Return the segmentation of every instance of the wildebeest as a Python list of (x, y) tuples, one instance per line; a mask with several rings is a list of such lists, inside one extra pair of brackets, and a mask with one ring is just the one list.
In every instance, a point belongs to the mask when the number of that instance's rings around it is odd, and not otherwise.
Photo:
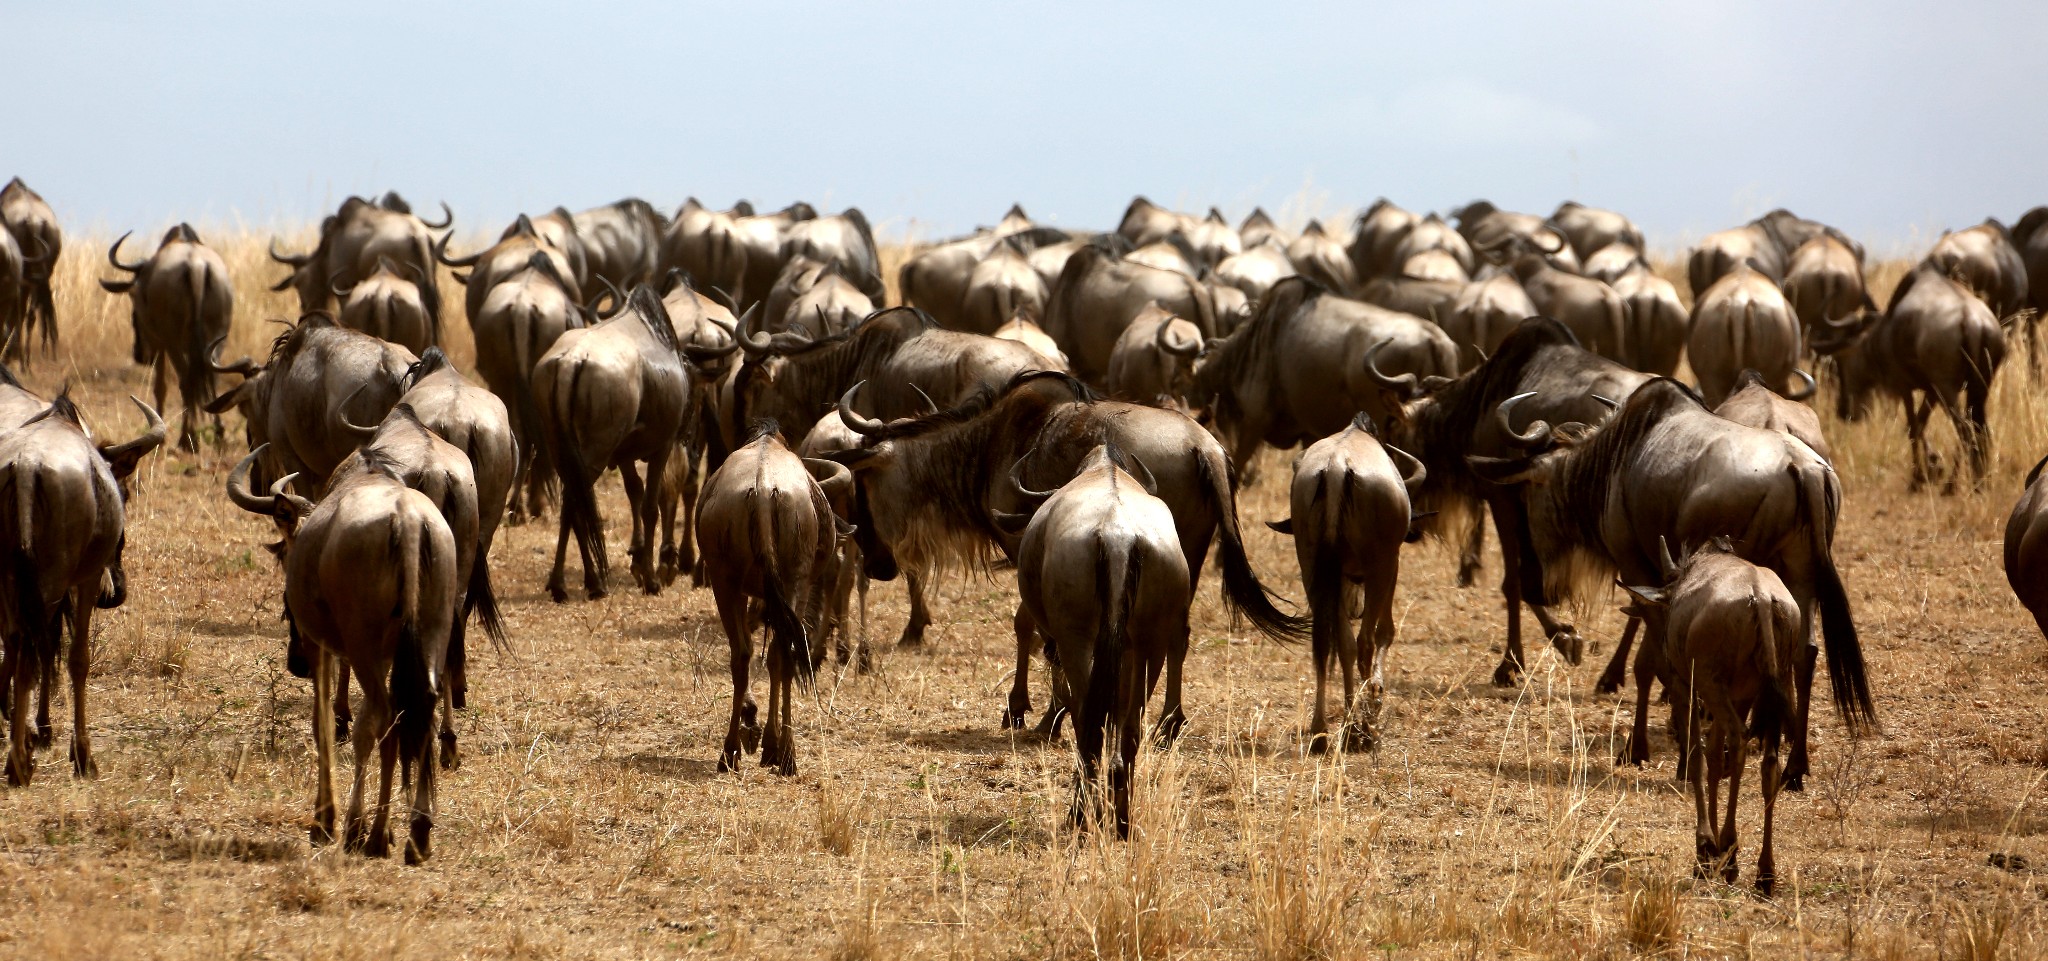
[(1042, 327), (1055, 339), (1082, 380), (1098, 380), (1106, 375), (1109, 357), (1117, 338), (1150, 301), (1197, 325), (1206, 337), (1217, 334), (1219, 325), (1213, 292), (1207, 286), (1187, 275), (1126, 262), (1108, 249), (1091, 245), (1074, 252), (1051, 291)]
[(1184, 403), (1192, 388), (1195, 364), (1204, 347), (1201, 331), (1193, 324), (1149, 303), (1123, 332), (1112, 351), (1106, 385), (1107, 393), (1116, 399), (1145, 404)]
[(1433, 249), (1420, 252), (1407, 259), (1400, 267), (1400, 276), (1406, 279), (1463, 283), (1471, 279), (1466, 269), (1450, 252), (1440, 249)]
[(470, 274), (454, 273), (454, 278), (465, 286), (465, 313), (471, 319), (482, 315), (484, 302), (498, 286), (528, 271), (539, 269), (536, 254), (550, 261), (557, 282), (570, 294), (574, 303), (581, 305), (592, 292), (583, 289), (581, 259), (546, 238), (532, 218), (522, 213), (492, 247), (465, 257), (453, 257), (446, 253), (446, 236), (434, 250), (434, 256), (439, 263), (458, 270), (469, 268)]
[[(1538, 569), (1526, 556), (1522, 503), (1509, 489), (1487, 483), (1471, 470), (1465, 455), (1508, 456), (1522, 452), (1515, 441), (1533, 420), (1593, 423), (1608, 413), (1600, 399), (1622, 400), (1650, 377), (1585, 350), (1565, 326), (1547, 318), (1530, 318), (1508, 336), (1485, 362), (1445, 385), (1398, 383), (1404, 392), (1431, 387), (1422, 398), (1389, 408), (1386, 441), (1414, 455), (1427, 467), (1427, 480), (1415, 497), (1417, 510), (1439, 514), (1431, 527), (1450, 537), (1468, 537), (1461, 551), (1459, 583), (1469, 584), (1478, 570), (1483, 531), (1474, 512), (1483, 503), (1500, 540), (1503, 565), (1501, 588), (1507, 611), (1507, 633), (1502, 659), (1493, 676), (1495, 684), (1513, 685), (1525, 666), (1521, 636), (1521, 604), (1527, 600), (1551, 643), (1576, 664), (1582, 643), (1571, 626), (1557, 620), (1542, 604), (1528, 580)], [(1505, 400), (1534, 391), (1507, 416), (1498, 409)], [(1472, 521), (1469, 528), (1450, 523), (1462, 519)]]
[[(651, 287), (641, 286), (633, 292), (623, 310), (595, 326), (565, 331), (535, 365), (532, 380), (545, 443), (562, 490), (555, 558), (547, 589), (556, 602), (566, 601), (565, 561), (568, 539), (573, 532), (583, 564), (585, 593), (591, 600), (606, 596), (604, 581), (609, 567), (602, 521), (598, 513), (594, 485), (605, 468), (617, 467), (621, 472), (632, 515), (631, 571), (644, 593), (658, 594), (662, 585), (655, 569), (654, 544), (662, 477), (683, 428), (690, 394), (689, 346), (680, 342), (666, 309)], [(635, 462), (647, 463), (644, 479)]]
[(440, 333), (437, 322), (426, 312), (420, 284), (387, 258), (380, 258), (375, 271), (355, 284), (352, 289), (335, 291), (342, 304), (337, 320), (341, 326), (365, 332), (418, 353), (439, 343)]
[(290, 326), (273, 341), (269, 358), (260, 367), (247, 357), (215, 370), (243, 375), (243, 381), (205, 405), (210, 414), (238, 408), (244, 416), (250, 450), (269, 444), (259, 477), (266, 481), (290, 474), (300, 475), (300, 489), (317, 494), (336, 467), (356, 449), (360, 438), (345, 425), (381, 420), (403, 393), (407, 373), (418, 360), (410, 351), (367, 334), (337, 326), (328, 314), (314, 311)]
[(471, 317), (478, 375), (509, 411), (517, 448), (517, 465), (510, 498), (511, 518), (515, 524), (538, 514), (553, 477), (551, 458), (543, 452), (543, 432), (532, 381), (533, 368), (565, 331), (585, 326), (576, 302), (574, 288), (557, 270), (555, 263), (544, 251), (530, 254), (530, 269), (493, 287), (483, 302), (481, 312)]
[[(1113, 442), (1154, 475), (1157, 495), (1170, 506), (1190, 573), (1197, 580), (1212, 539), (1220, 532), (1225, 601), (1268, 635), (1292, 639), (1306, 632), (1302, 619), (1280, 612), (1248, 563), (1238, 525), (1230, 466), (1215, 438), (1181, 413), (1099, 399), (1072, 376), (1041, 371), (1023, 373), (997, 388), (984, 388), (950, 409), (888, 424), (857, 415), (845, 399), (839, 407), (849, 427), (868, 437), (868, 448), (831, 455), (854, 469), (861, 493), (853, 522), (867, 570), (877, 579), (890, 580), (899, 569), (931, 571), (948, 564), (978, 564), (995, 548), (1014, 558), (1017, 540), (994, 524), (995, 514), (1020, 512), (1019, 484), (1050, 485), (1072, 476), (1084, 456), (1102, 442)], [(1018, 611), (1018, 669), (1005, 722), (1020, 726), (1029, 710), (1028, 675), (1035, 630), (1028, 612)], [(1184, 718), (1180, 699), (1182, 651), (1169, 652), (1163, 731), (1176, 731)], [(1048, 730), (1057, 722), (1058, 712), (1049, 711), (1041, 726)], [(1019, 475), (1018, 460), (1029, 460)]]
[(1460, 232), (1477, 252), (1499, 245), (1510, 238), (1516, 238), (1533, 247), (1543, 250), (1562, 270), (1577, 271), (1580, 260), (1568, 237), (1561, 228), (1536, 215), (1502, 210), (1488, 201), (1478, 200), (1452, 212)]
[(1440, 323), (1449, 316), (1451, 307), (1470, 282), (1460, 279), (1428, 280), (1398, 275), (1377, 278), (1364, 282), (1355, 298), (1374, 306)]
[[(1690, 783), (1696, 818), (1696, 876), (1706, 878), (1718, 874), (1731, 885), (1738, 878), (1736, 812), (1749, 738), (1760, 739), (1764, 817), (1755, 886), (1767, 898), (1775, 892), (1773, 843), (1775, 805), (1784, 780), (1778, 752), (1800, 702), (1794, 677), (1804, 649), (1800, 609), (1778, 574), (1740, 558), (1728, 538), (1714, 538), (1674, 565), (1666, 551), (1660, 551), (1661, 577), (1657, 585), (1629, 586), (1633, 613), (1645, 622), (1645, 649), (1657, 648), (1670, 695), (1672, 732), (1682, 756), (1675, 774)], [(1725, 821), (1719, 817), (1720, 781), (1727, 780)]]
[(433, 282), (436, 257), (430, 231), (444, 229), (452, 223), (452, 214), (443, 203), (444, 220), (438, 224), (429, 223), (411, 213), (411, 207), (393, 191), (376, 203), (354, 196), (347, 198), (336, 213), (323, 220), (316, 249), (305, 255), (281, 254), (272, 243), (270, 256), (293, 269), (273, 290), (296, 289), (303, 314), (330, 307), (336, 290), (347, 291), (374, 271), (381, 257), (414, 271), (412, 275), (421, 278), (420, 295), (429, 316), (438, 326), (440, 316), (439, 287)]
[(1181, 274), (1193, 278), (1198, 277), (1205, 271), (1193, 249), (1180, 234), (1174, 234), (1165, 239), (1139, 246), (1123, 255), (1124, 262)]
[(1128, 241), (1133, 248), (1144, 246), (1174, 234), (1187, 235), (1197, 220), (1190, 215), (1160, 207), (1141, 195), (1131, 200), (1115, 232)]
[[(750, 753), (759, 744), (762, 765), (789, 777), (797, 772), (791, 714), (795, 681), (808, 681), (820, 659), (810, 640), (826, 585), (820, 579), (831, 570), (841, 525), (830, 505), (825, 485), (851, 486), (846, 468), (829, 461), (805, 461), (784, 447), (773, 422), (761, 422), (750, 441), (733, 452), (707, 479), (696, 534), (706, 556), (707, 575), (730, 646), (733, 689), (729, 722), (719, 761), (720, 770), (736, 769), (743, 748)], [(759, 600), (768, 638), (769, 698), (765, 725), (758, 725), (748, 677), (753, 653), (750, 599)]]
[[(1935, 475), (1925, 435), (1926, 422), (1938, 404), (1954, 426), (1976, 481), (1981, 481), (1989, 458), (1988, 393), (2006, 352), (2003, 332), (1991, 309), (1965, 285), (1925, 263), (1906, 277), (1885, 313), (1866, 312), (1850, 318), (1832, 319), (1814, 335), (1814, 351), (1833, 356), (1842, 385), (1837, 395), (1837, 415), (1846, 420), (1860, 419), (1875, 393), (1897, 398), (1904, 406), (1913, 455), (1912, 488), (1917, 489)], [(1954, 490), (1955, 475), (1951, 473), (1946, 489)]]
[(1497, 349), (1500, 342), (1519, 324), (1538, 313), (1513, 273), (1504, 269), (1482, 272), (1481, 278), (1465, 285), (1439, 321), (1445, 332), (1457, 346), (1460, 371), (1470, 370)]
[(1639, 251), (1647, 248), (1642, 232), (1628, 217), (1613, 211), (1582, 205), (1575, 201), (1564, 201), (1549, 218), (1549, 223), (1562, 233), (1582, 263), (1587, 261), (1598, 251), (1612, 244), (1625, 243)]
[(1245, 250), (1249, 250), (1269, 243), (1283, 250), (1289, 245), (1290, 240), (1285, 233), (1261, 207), (1255, 207), (1238, 226), (1237, 231)]
[(1353, 226), (1352, 236), (1346, 249), (1354, 277), (1354, 285), (1334, 289), (1351, 289), (1372, 279), (1397, 273), (1402, 259), (1397, 254), (1397, 248), (1421, 218), (1381, 197), (1359, 216)]
[(826, 264), (832, 264), (877, 306), (886, 303), (886, 291), (880, 274), (879, 255), (870, 225), (856, 206), (834, 215), (801, 220), (785, 227), (779, 257), (783, 264), (800, 257)]
[(2027, 337), (2030, 369), (2038, 380), (2040, 371), (2037, 327), (2048, 313), (2048, 228), (2048, 207), (2035, 207), (2022, 216), (2010, 230), (2011, 240), (2019, 252), (2025, 267), (2028, 289), (2028, 301), (2034, 313), (2023, 333)]
[[(1312, 653), (1316, 681), (1309, 747), (1318, 753), (1329, 746), (1325, 700), (1330, 656), (1338, 658), (1344, 691), (1340, 716), (1341, 742), (1346, 750), (1370, 749), (1384, 694), (1384, 668), (1394, 637), (1393, 600), (1399, 569), (1399, 552), (1411, 529), (1410, 492), (1426, 480), (1426, 468), (1409, 454), (1380, 443), (1372, 420), (1361, 412), (1346, 429), (1310, 445), (1296, 461), (1290, 495), (1291, 517), (1268, 526), (1292, 535), (1313, 622)], [(1366, 689), (1362, 710), (1354, 716), (1355, 673)]]
[(663, 236), (658, 273), (665, 274), (672, 269), (680, 269), (690, 276), (694, 283), (723, 290), (737, 301), (751, 296), (758, 299), (764, 291), (745, 291), (748, 268), (749, 249), (742, 237), (738, 219), (753, 215), (753, 206), (742, 199), (727, 211), (708, 210), (691, 196), (678, 210)]
[[(1769, 568), (1783, 578), (1800, 609), (1799, 638), (1810, 638), (1819, 624), (1837, 711), (1852, 734), (1874, 723), (1874, 707), (1847, 595), (1831, 557), (1842, 492), (1832, 467), (1806, 444), (1779, 432), (1748, 427), (1712, 415), (1683, 384), (1662, 377), (1639, 387), (1589, 440), (1557, 445), (1562, 429), (1536, 423), (1516, 440), (1529, 448), (1513, 458), (1467, 457), (1475, 473), (1515, 490), (1525, 510), (1523, 530), (1528, 538), (1525, 560), (1541, 574), (1524, 582), (1532, 603), (1556, 603), (1592, 584), (1604, 587), (1615, 572), (1625, 584), (1657, 583), (1659, 541), (1686, 548), (1728, 535), (1742, 558)], [(1795, 790), (1808, 769), (1806, 727), (1814, 658), (1810, 644), (1796, 666), (1798, 689), (1792, 758), (1785, 776)], [(1667, 664), (1639, 659), (1635, 728), (1627, 760), (1640, 762), (1648, 757), (1647, 718), (1650, 680), (1670, 682)], [(1625, 635), (1614, 658), (1624, 657), (1632, 637)]]
[(852, 282), (842, 275), (840, 266), (797, 257), (789, 261), (762, 306), (765, 329), (773, 333), (789, 330), (801, 331), (813, 341), (852, 329), (875, 310), (874, 302)]
[[(858, 673), (868, 673), (872, 668), (867, 627), (869, 579), (863, 567), (856, 538), (841, 536), (827, 575), (819, 580), (827, 594), (822, 600), (813, 643), (817, 650), (833, 649), (842, 667), (851, 661)], [(835, 410), (821, 416), (796, 447), (797, 456), (808, 460), (822, 459), (835, 452), (861, 448), (863, 438), (846, 426)], [(854, 484), (820, 485), (834, 514), (848, 522), (856, 513)], [(856, 612), (852, 611), (854, 593), (858, 593), (857, 628), (850, 622)]]
[(1194, 404), (1212, 412), (1219, 433), (1228, 439), (1233, 464), (1242, 472), (1262, 442), (1281, 449), (1337, 433), (1361, 410), (1383, 420), (1392, 405), (1411, 398), (1427, 378), (1448, 378), (1458, 373), (1458, 350), (1441, 328), (1424, 320), (1333, 295), (1298, 276), (1277, 285), (1251, 321), (1214, 347), (1195, 375)]
[(1830, 449), (1822, 435), (1817, 413), (1803, 402), (1815, 395), (1816, 385), (1812, 376), (1796, 367), (1791, 373), (1805, 384), (1800, 391), (1782, 395), (1768, 386), (1762, 375), (1753, 369), (1745, 369), (1737, 375), (1726, 398), (1713, 409), (1717, 416), (1748, 426), (1779, 431), (1802, 440), (1824, 459), (1831, 460)]
[(28, 187), (19, 177), (14, 177), (0, 191), (0, 232), (10, 233), (23, 261), (23, 278), (27, 308), (14, 350), (24, 350), (31, 335), (39, 331), (45, 349), (54, 350), (59, 340), (51, 282), (56, 262), (62, 248), (62, 233), (53, 211), (39, 194)]
[(1084, 827), (1097, 809), (1092, 797), (1107, 736), (1117, 740), (1107, 775), (1114, 828), (1121, 837), (1129, 832), (1131, 783), (1141, 739), (1144, 713), (1158, 677), (1175, 651), (1184, 652), (1188, 644), (1192, 580), (1169, 505), (1146, 490), (1138, 479), (1146, 469), (1106, 443), (1085, 454), (1073, 478), (1052, 492), (1019, 491), (1031, 499), (1044, 498), (1024, 528), (1016, 553), (1020, 609), (1043, 635), (1071, 693), (1077, 765), (1073, 819)]
[(1623, 300), (1629, 325), (1624, 337), (1629, 366), (1646, 373), (1661, 376), (1673, 376), (1685, 350), (1690, 328), (1690, 319), (1674, 285), (1653, 271), (1639, 252), (1631, 264), (1607, 282)]
[[(100, 280), (101, 287), (110, 292), (129, 294), (134, 338), (133, 360), (153, 367), (154, 401), (161, 410), (167, 393), (166, 370), (175, 371), (184, 408), (180, 416), (180, 448), (196, 450), (195, 420), (214, 396), (210, 346), (228, 335), (233, 310), (234, 292), (224, 260), (185, 223), (168, 230), (152, 258), (130, 265), (118, 260), (118, 251), (127, 233), (108, 250), (109, 263), (134, 276), (125, 280)], [(218, 434), (218, 415), (212, 418)]]
[(1021, 344), (1056, 363), (1059, 370), (1068, 371), (1069, 365), (1067, 357), (1057, 344), (1029, 315), (1019, 314), (1013, 316), (990, 335), (998, 339), (1010, 340)]
[(1044, 282), (1032, 267), (1024, 251), (1017, 242), (1007, 239), (996, 244), (971, 272), (958, 309), (958, 330), (991, 335), (1004, 323), (1020, 312), (1042, 317), (1049, 292)]
[(1996, 220), (1988, 219), (1984, 223), (1959, 231), (1945, 231), (1923, 261), (1943, 274), (1961, 282), (1987, 304), (2002, 322), (2028, 305), (2030, 292), (2026, 264), (2007, 229)]
[(1571, 329), (1585, 347), (1604, 357), (1625, 363), (1631, 359), (1627, 341), (1628, 313), (1621, 296), (1605, 283), (1561, 269), (1551, 259), (1566, 248), (1561, 237), (1552, 237), (1553, 249), (1513, 234), (1507, 234), (1482, 252), (1498, 258), (1513, 271), (1539, 314), (1557, 319)]
[(1695, 302), (1687, 353), (1706, 405), (1717, 406), (1728, 394), (1739, 371), (1755, 368), (1774, 392), (1785, 393), (1802, 352), (1800, 323), (1775, 280), (1746, 264), (1722, 276)]
[(1758, 269), (1776, 281), (1784, 280), (1791, 255), (1808, 241), (1819, 235), (1831, 236), (1851, 250), (1859, 264), (1864, 256), (1863, 247), (1834, 228), (1816, 221), (1801, 218), (1781, 208), (1772, 211), (1742, 226), (1708, 235), (1691, 253), (1688, 260), (1688, 277), (1694, 297), (1702, 295), (1715, 281), (1738, 266), (1754, 260)]
[[(333, 742), (337, 734), (333, 706), (341, 665), (352, 669), (363, 691), (362, 714), (353, 730), (356, 772), (345, 825), (344, 845), (374, 857), (387, 856), (390, 842), (388, 820), (394, 765), (411, 787), (405, 858), (412, 865), (428, 859), (435, 808), (437, 708), (449, 641), (460, 600), (455, 536), (432, 501), (400, 480), (397, 466), (375, 453), (314, 504), (283, 490), (289, 478), (281, 478), (265, 496), (251, 492), (248, 481), (253, 452), (230, 473), (226, 489), (232, 502), (250, 512), (271, 517), (284, 530), (285, 608), (291, 644), (312, 666), (315, 690), (312, 722), (318, 771), (311, 839), (317, 844), (334, 840)], [(364, 797), (373, 756), (382, 770), (373, 823), (364, 822)]]
[(627, 198), (573, 214), (572, 223), (584, 256), (588, 286), (595, 288), (607, 283), (621, 292), (653, 281), (661, 267), (662, 244), (669, 228), (666, 220), (647, 201), (637, 198)]
[(1260, 299), (1279, 281), (1296, 273), (1292, 263), (1283, 249), (1274, 243), (1248, 247), (1240, 253), (1230, 256), (1217, 265), (1212, 275), (1215, 281), (1237, 288), (1253, 301)]
[[(6, 767), (9, 783), (19, 786), (30, 784), (35, 763), (30, 741), (30, 698), (41, 686), (40, 728), (44, 739), (51, 735), (48, 713), (49, 688), (55, 684), (54, 662), (62, 649), (61, 634), (68, 621), (71, 640), (68, 663), (73, 713), (70, 759), (75, 776), (97, 777), (86, 721), (88, 659), (92, 648), (91, 618), (95, 608), (119, 606), (126, 594), (125, 577), (121, 567), (125, 533), (124, 507), (130, 480), (142, 457), (164, 443), (166, 427), (157, 413), (136, 400), (150, 426), (144, 434), (123, 444), (94, 444), (69, 396), (61, 396), (18, 428), (0, 434), (0, 548), (10, 585), (0, 593), (0, 639), (4, 639), (5, 671), (11, 689), (9, 750)], [(111, 585), (111, 593), (102, 593), (103, 580)]]
[(2003, 540), (2004, 569), (2010, 585), (2016, 596), (2033, 617), (2044, 636), (2048, 636), (2048, 484), (2042, 483), (2044, 467), (2048, 467), (2048, 458), (2044, 458), (2026, 475), (2022, 492), (2009, 517)]
[(1287, 248), (1288, 257), (1296, 272), (1332, 291), (1347, 293), (1357, 290), (1359, 278), (1351, 259), (1341, 243), (1329, 237), (1320, 221), (1312, 220)]
[(1874, 306), (1866, 290), (1861, 263), (1851, 248), (1834, 236), (1822, 234), (1807, 241), (1792, 252), (1782, 288), (1799, 320), (1802, 329), (1809, 336), (1827, 319), (1846, 317), (1860, 310)]

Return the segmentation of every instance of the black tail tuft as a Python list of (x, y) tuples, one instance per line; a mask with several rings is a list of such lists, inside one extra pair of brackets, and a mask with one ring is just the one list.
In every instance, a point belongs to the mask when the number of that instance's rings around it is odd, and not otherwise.
[(1818, 565), (1816, 587), (1830, 686), (1839, 716), (1852, 734), (1859, 734), (1876, 726), (1876, 717), (1859, 638), (1852, 620), (1846, 593), (1830, 557)]
[(565, 395), (557, 400), (557, 410), (553, 413), (555, 429), (546, 446), (552, 449), (555, 472), (560, 483), (562, 521), (568, 524), (580, 544), (589, 546), (599, 584), (608, 577), (608, 553), (594, 488), (598, 472), (592, 469), (575, 442), (576, 430), (569, 408), (573, 407), (581, 371), (580, 366)]
[(814, 676), (814, 666), (811, 660), (807, 633), (775, 571), (771, 569), (763, 575), (764, 622), (770, 633), (771, 640), (788, 664), (798, 682), (808, 684)]
[(471, 574), (466, 596), (464, 616), (474, 615), (495, 648), (501, 652), (509, 651), (509, 644), (490, 575), (488, 559), (480, 544)]
[(415, 624), (409, 621), (401, 626), (390, 678), (393, 707), (396, 713), (395, 729), (409, 784), (412, 764), (434, 764), (430, 751), (438, 699), (431, 668)]
[[(1251, 567), (1244, 548), (1235, 508), (1233, 486), (1221, 458), (1197, 452), (1198, 465), (1205, 483), (1210, 490), (1221, 533), (1221, 559), (1226, 604), (1235, 611), (1243, 613), (1259, 631), (1277, 640), (1292, 643), (1305, 639), (1310, 631), (1310, 619), (1282, 612), (1274, 603), (1275, 595), (1262, 584)], [(1190, 569), (1197, 569), (1203, 558), (1189, 558)]]

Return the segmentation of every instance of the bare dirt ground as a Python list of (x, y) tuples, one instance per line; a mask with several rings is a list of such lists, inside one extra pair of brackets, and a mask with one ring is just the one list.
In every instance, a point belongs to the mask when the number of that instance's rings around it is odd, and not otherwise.
[[(60, 749), (45, 753), (33, 787), (0, 791), (0, 881), (14, 904), (0, 919), (0, 956), (64, 958), (1223, 957), (2036, 957), (2043, 951), (2044, 841), (2043, 639), (2009, 592), (1999, 565), (1999, 534), (2024, 472), (2048, 446), (2037, 390), (2016, 360), (1995, 389), (1996, 469), (1979, 494), (1906, 493), (1904, 428), (1895, 409), (1857, 426), (1827, 420), (1848, 497), (1836, 550), (1866, 643), (1883, 733), (1852, 744), (1822, 702), (1816, 706), (1815, 777), (1779, 806), (1780, 897), (1765, 903), (1748, 891), (1761, 815), (1753, 766), (1745, 782), (1742, 888), (1691, 879), (1691, 803), (1675, 783), (1661, 707), (1651, 721), (1658, 756), (1641, 771), (1610, 763), (1630, 708), (1590, 689), (1623, 623), (1608, 598), (1576, 614), (1593, 648), (1577, 668), (1544, 651), (1519, 690), (1488, 684), (1504, 625), (1496, 589), (1452, 587), (1452, 551), (1428, 542), (1405, 554), (1383, 742), (1376, 752), (1337, 759), (1303, 754), (1310, 680), (1307, 650), (1261, 640), (1229, 622), (1205, 578), (1188, 669), (1188, 735), (1141, 760), (1138, 826), (1128, 845), (1068, 830), (1070, 751), (998, 728), (1011, 660), (1009, 573), (944, 580), (927, 649), (893, 649), (905, 612), (899, 586), (877, 585), (871, 627), (880, 652), (876, 674), (824, 676), (797, 704), (799, 776), (714, 771), (730, 697), (725, 644), (707, 593), (678, 586), (650, 599), (616, 574), (608, 600), (551, 605), (543, 594), (553, 522), (503, 530), (492, 558), (514, 649), (474, 655), (461, 769), (443, 780), (434, 860), (419, 869), (306, 844), (312, 789), (308, 684), (285, 673), (278, 567), (262, 549), (270, 526), (226, 503), (221, 481), (241, 450), (238, 421), (225, 448), (150, 458), (130, 514), (128, 604), (96, 620), (89, 702), (101, 779), (72, 780)], [(104, 246), (76, 240), (64, 259), (58, 303), (70, 343), (25, 378), (46, 391), (66, 381), (100, 432), (123, 436), (141, 423), (124, 395), (148, 390), (127, 356), (126, 304), (94, 288)], [(1260, 575), (1298, 601), (1292, 546), (1258, 522), (1285, 514), (1285, 455), (1269, 454), (1240, 505)], [(262, 261), (260, 236), (221, 238), (242, 295), (233, 346), (252, 353), (292, 305), (262, 290), (282, 269)], [(602, 489), (612, 545), (624, 543), (623, 501), (614, 478)], [(456, 320), (451, 353), (467, 365), (466, 327)], [(58, 700), (60, 746), (71, 712)]]

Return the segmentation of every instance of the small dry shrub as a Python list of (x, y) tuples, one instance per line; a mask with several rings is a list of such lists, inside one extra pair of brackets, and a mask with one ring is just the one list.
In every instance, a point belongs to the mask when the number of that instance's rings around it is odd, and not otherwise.
[(1665, 952), (1680, 944), (1684, 939), (1683, 918), (1676, 886), (1663, 878), (1652, 878), (1632, 883), (1625, 892), (1627, 901), (1623, 919), (1623, 935), (1629, 946), (1640, 953), (1653, 954)]
[(860, 798), (847, 799), (842, 796), (836, 783), (821, 780), (818, 791), (817, 822), (819, 847), (828, 853), (843, 856), (852, 853), (859, 832), (855, 812)]

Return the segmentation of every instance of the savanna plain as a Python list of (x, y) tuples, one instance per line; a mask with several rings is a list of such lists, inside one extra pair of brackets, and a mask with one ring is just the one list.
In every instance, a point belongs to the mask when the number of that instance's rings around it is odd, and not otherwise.
[[(1908, 493), (1906, 433), (1895, 406), (1853, 425), (1823, 415), (1847, 496), (1836, 548), (1870, 662), (1882, 731), (1852, 742), (1816, 685), (1814, 774), (1778, 808), (1779, 897), (1765, 902), (1747, 888), (1762, 814), (1753, 770), (1743, 785), (1743, 887), (1692, 878), (1692, 816), (1659, 706), (1651, 720), (1656, 759), (1641, 770), (1612, 764), (1632, 706), (1591, 688), (1622, 627), (1617, 591), (1572, 613), (1590, 648), (1576, 668), (1544, 649), (1516, 690), (1489, 683), (1504, 628), (1491, 546), (1480, 587), (1454, 588), (1452, 548), (1428, 541), (1404, 552), (1382, 742), (1369, 754), (1310, 756), (1304, 737), (1312, 688), (1308, 653), (1233, 624), (1205, 577), (1187, 668), (1188, 732), (1171, 748), (1146, 750), (1130, 841), (1068, 827), (1072, 748), (999, 727), (1012, 659), (1010, 572), (957, 572), (940, 581), (926, 647), (894, 648), (906, 611), (900, 586), (876, 584), (867, 628), (879, 653), (871, 675), (828, 668), (796, 704), (798, 776), (715, 771), (730, 695), (725, 641), (708, 593), (679, 582), (657, 597), (641, 596), (619, 570), (606, 600), (553, 605), (543, 592), (554, 520), (502, 529), (491, 560), (513, 641), (509, 653), (473, 646), (469, 707), (457, 716), (464, 760), (442, 783), (433, 860), (419, 869), (311, 846), (310, 684), (286, 673), (279, 567), (263, 549), (272, 527), (226, 502), (222, 480), (243, 449), (240, 421), (229, 418), (224, 444), (150, 456), (129, 512), (127, 605), (94, 620), (89, 707), (101, 777), (73, 780), (60, 752), (71, 711), (60, 695), (58, 743), (30, 788), (0, 791), (0, 955), (43, 958), (516, 958), (827, 957), (840, 959), (1709, 957), (2030, 958), (2048, 951), (2048, 814), (2042, 811), (2048, 645), (2010, 593), (1998, 560), (2003, 523), (2026, 471), (2048, 448), (2048, 418), (2017, 351), (1992, 395), (1994, 467), (1979, 491)], [(146, 372), (130, 363), (127, 301), (100, 291), (106, 236), (69, 240), (56, 279), (64, 346), (22, 376), (46, 395), (67, 384), (98, 432), (124, 437), (141, 426), (127, 395), (149, 396)], [(261, 355), (296, 298), (266, 291), (284, 269), (264, 258), (267, 232), (201, 230), (228, 260), (239, 294), (228, 356)], [(1292, 544), (1260, 523), (1286, 515), (1287, 452), (1268, 452), (1238, 502), (1261, 578), (1300, 602)], [(616, 475), (599, 488), (612, 545), (627, 539)], [(449, 354), (466, 370), (473, 352), (462, 320), (448, 324)], [(1890, 262), (1871, 271), (1880, 303), (1905, 266)]]

